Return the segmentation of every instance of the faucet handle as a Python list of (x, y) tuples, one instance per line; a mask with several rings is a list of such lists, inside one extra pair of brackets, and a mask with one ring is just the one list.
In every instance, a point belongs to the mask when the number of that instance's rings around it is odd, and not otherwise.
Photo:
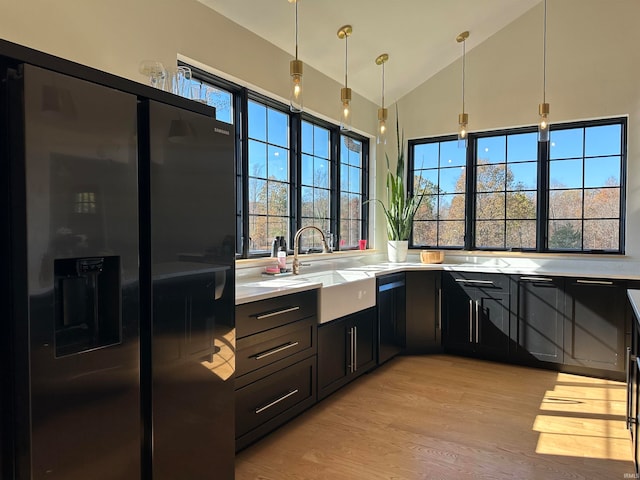
[[(325, 235), (325, 239), (326, 239), (324, 246), (323, 244), (323, 253), (329, 253), (333, 251), (334, 249), (334, 234), (329, 231), (326, 231)], [(324, 247), (327, 247), (325, 251)]]

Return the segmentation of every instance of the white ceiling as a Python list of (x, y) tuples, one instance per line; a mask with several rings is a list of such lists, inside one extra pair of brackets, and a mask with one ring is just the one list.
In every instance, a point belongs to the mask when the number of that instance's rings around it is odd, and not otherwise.
[[(388, 53), (390, 58), (385, 65), (385, 104), (389, 105), (462, 56), (462, 45), (456, 42), (456, 36), (467, 29), (471, 33), (466, 43), (467, 52), (540, 2), (538, 0), (299, 0), (299, 58), (306, 64), (322, 72), (340, 83), (344, 82), (345, 41), (337, 38), (337, 29), (346, 24), (352, 25), (353, 33), (348, 42), (348, 84), (355, 92), (376, 103), (380, 103), (382, 68), (374, 63), (380, 53)], [(293, 55), (295, 50), (295, 5), (287, 0), (197, 0)]]

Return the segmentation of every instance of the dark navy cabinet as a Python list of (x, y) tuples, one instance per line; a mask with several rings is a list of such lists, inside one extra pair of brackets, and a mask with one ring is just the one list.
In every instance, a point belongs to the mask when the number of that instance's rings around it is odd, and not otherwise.
[(547, 362), (562, 364), (564, 360), (564, 278), (555, 277), (519, 275), (512, 277), (514, 303), (512, 329), (512, 334), (514, 341), (513, 356), (519, 360)]
[(376, 310), (373, 307), (318, 326), (318, 400), (325, 397), (364, 373), (376, 366), (375, 342), (376, 338)]
[(317, 289), (305, 291), (239, 305), (235, 308), (238, 330), (236, 358), (235, 399), (236, 451), (244, 448), (310, 407), (316, 402), (317, 306)]
[(565, 281), (564, 364), (597, 369), (620, 372), (624, 372), (625, 334), (626, 284), (624, 280), (569, 278)]
[(470, 353), (483, 354), (490, 357), (506, 358), (509, 352), (510, 338), (509, 311), (510, 305), (509, 277), (505, 275), (470, 272), (451, 272), (443, 274), (443, 317), (444, 321), (443, 338), (445, 349), (455, 353)]
[(442, 298), (441, 271), (408, 271), (406, 275), (406, 336), (405, 353), (410, 354), (431, 353), (441, 351), (442, 313)]

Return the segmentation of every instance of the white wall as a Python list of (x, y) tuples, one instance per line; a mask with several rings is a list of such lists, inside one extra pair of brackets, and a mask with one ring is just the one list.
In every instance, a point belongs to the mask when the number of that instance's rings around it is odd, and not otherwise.
[[(3, 0), (0, 9), (0, 35), (4, 39), (140, 82), (147, 81), (138, 71), (139, 62), (146, 59), (162, 61), (166, 66), (175, 66), (178, 55), (194, 60), (219, 72), (230, 79), (236, 80), (288, 102), (289, 68), (290, 55), (194, 0), (23, 0), (17, 1)], [(338, 124), (340, 89), (343, 86), (305, 64), (305, 109)], [(354, 129), (365, 134), (375, 133), (377, 105), (354, 93)]]
[[(287, 98), (289, 55), (194, 0), (60, 0), (56, 2), (45, 0), (4, 1), (0, 10), (0, 30), (2, 38), (141, 82), (146, 81), (137, 71), (142, 59), (156, 59), (173, 66), (178, 55), (195, 60), (232, 79), (236, 79), (277, 97)], [(548, 0), (548, 51), (547, 97), (551, 104), (551, 121), (565, 121), (629, 114), (629, 147), (627, 205), (627, 255), (640, 261), (640, 140), (636, 134), (640, 120), (640, 50), (635, 34), (636, 23), (640, 16), (640, 0)], [(466, 98), (471, 130), (482, 130), (534, 124), (537, 116), (537, 105), (541, 100), (542, 28), (542, 5), (539, 5), (480, 45), (467, 52)], [(398, 101), (401, 125), (407, 139), (455, 133), (460, 106), (460, 64), (459, 60)], [(336, 121), (340, 84), (305, 65), (305, 108), (318, 116)], [(376, 105), (354, 94), (354, 126), (359, 132), (374, 134), (376, 125)], [(377, 225), (372, 244), (384, 249), (386, 234), (380, 209), (376, 208), (373, 225)], [(390, 138), (386, 150), (393, 161), (395, 154), (394, 128), (396, 115), (392, 104), (389, 109)], [(372, 158), (379, 172), (384, 173), (386, 166), (382, 149), (372, 148)], [(384, 176), (380, 174), (371, 179), (382, 199), (384, 189)]]
[[(140, 60), (159, 60), (166, 66), (175, 66), (177, 58), (191, 60), (201, 67), (277, 99), (288, 102), (289, 68), (290, 55), (254, 34), (194, 0), (18, 0), (2, 0), (0, 10), (0, 36), (4, 39), (140, 82), (147, 81), (138, 71)], [(340, 89), (342, 85), (305, 64), (304, 87), (305, 111), (338, 124)], [(353, 130), (368, 136), (375, 135), (378, 106), (353, 92)], [(370, 158), (375, 161), (375, 141)]]
[[(615, 116), (628, 116), (628, 151), (626, 249), (627, 260), (640, 261), (640, 135), (640, 48), (636, 32), (640, 14), (640, 0), (547, 0), (547, 99), (551, 107), (551, 122), (561, 122)], [(542, 102), (542, 27), (543, 9), (542, 3), (466, 54), (466, 109), (470, 117), (470, 131), (495, 129), (536, 124), (538, 103)], [(399, 100), (400, 118), (408, 139), (455, 133), (457, 128), (457, 116), (461, 109), (461, 63), (460, 59)]]

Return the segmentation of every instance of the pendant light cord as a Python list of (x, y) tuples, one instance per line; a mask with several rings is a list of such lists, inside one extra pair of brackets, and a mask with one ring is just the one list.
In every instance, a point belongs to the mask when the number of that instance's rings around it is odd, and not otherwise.
[(298, 1), (296, 1), (295, 4), (295, 59), (298, 60)]
[(463, 45), (463, 49), (462, 70), (462, 113), (465, 113), (465, 71), (466, 49), (466, 39), (462, 41)]
[(543, 9), (544, 9), (543, 18), (543, 103), (546, 103), (546, 54), (547, 32), (547, 0), (544, 0)]
[(348, 86), (347, 84), (348, 76), (348, 35), (345, 35), (345, 88), (349, 87)]
[(385, 90), (385, 62), (383, 62), (382, 65), (382, 107), (384, 110), (385, 100), (384, 94)]

